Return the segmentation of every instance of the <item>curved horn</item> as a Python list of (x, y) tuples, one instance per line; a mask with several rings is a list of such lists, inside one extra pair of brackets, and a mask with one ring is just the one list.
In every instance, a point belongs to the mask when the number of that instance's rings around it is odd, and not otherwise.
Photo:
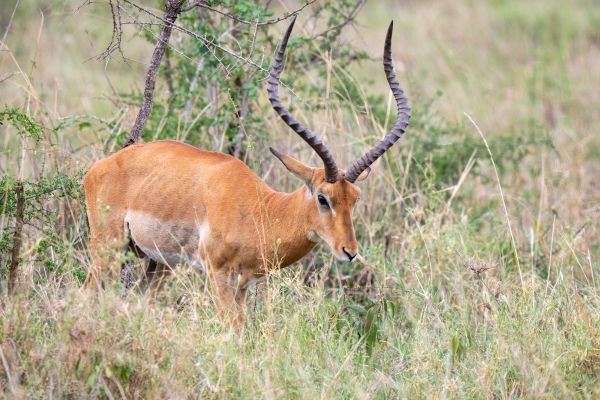
[(278, 86), (281, 73), (283, 69), (283, 59), (288, 40), (296, 19), (295, 15), (282, 40), (269, 76), (267, 80), (268, 84), (268, 97), (271, 102), (274, 109), (289, 127), (293, 129), (300, 137), (306, 141), (322, 160), (324, 164), (325, 174), (325, 179), (327, 182), (334, 183), (339, 179), (337, 166), (330, 152), (318, 138), (291, 115), (281, 102), (278, 93)]
[(384, 69), (388, 82), (396, 101), (398, 110), (398, 117), (394, 126), (386, 136), (377, 145), (367, 152), (348, 169), (345, 175), (346, 180), (354, 183), (360, 174), (364, 171), (397, 141), (406, 130), (410, 116), (410, 108), (408, 105), (408, 100), (399, 84), (395, 74), (391, 55), (391, 41), (393, 29), (393, 20), (389, 26), (385, 42), (383, 59)]

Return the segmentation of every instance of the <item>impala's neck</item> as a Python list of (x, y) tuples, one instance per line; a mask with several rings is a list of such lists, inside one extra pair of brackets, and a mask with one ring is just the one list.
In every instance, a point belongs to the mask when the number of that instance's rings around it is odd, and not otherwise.
[(272, 231), (272, 237), (266, 232), (267, 248), (273, 246), (268, 241), (273, 241), (274, 246), (280, 240), (277, 251), (276, 261), (280, 262), (282, 268), (289, 266), (309, 253), (316, 245), (317, 241), (311, 241), (309, 237), (313, 239), (317, 237), (313, 232), (316, 227), (315, 208), (314, 200), (309, 198), (308, 190), (305, 185), (291, 194), (273, 191), (265, 195), (265, 202)]

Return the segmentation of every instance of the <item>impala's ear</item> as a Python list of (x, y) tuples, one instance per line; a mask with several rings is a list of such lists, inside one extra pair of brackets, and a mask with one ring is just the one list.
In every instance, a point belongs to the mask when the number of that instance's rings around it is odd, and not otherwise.
[(271, 153), (277, 157), (284, 165), (290, 173), (302, 180), (310, 187), (311, 182), (313, 177), (314, 169), (305, 165), (298, 161), (290, 157), (283, 154), (272, 148), (270, 148)]
[(360, 182), (366, 179), (369, 175), (371, 171), (371, 169), (370, 167), (366, 167), (368, 168), (362, 172), (357, 178), (355, 182)]

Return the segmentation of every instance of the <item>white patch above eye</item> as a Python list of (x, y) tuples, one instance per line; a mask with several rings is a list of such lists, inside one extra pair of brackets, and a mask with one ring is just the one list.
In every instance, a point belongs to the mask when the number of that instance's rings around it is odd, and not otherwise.
[(320, 238), (318, 234), (314, 231), (310, 230), (308, 234), (308, 240), (312, 242), (316, 243), (318, 242)]
[(311, 190), (307, 185), (305, 191), (306, 197), (306, 199), (310, 199), (312, 196), (313, 195)]

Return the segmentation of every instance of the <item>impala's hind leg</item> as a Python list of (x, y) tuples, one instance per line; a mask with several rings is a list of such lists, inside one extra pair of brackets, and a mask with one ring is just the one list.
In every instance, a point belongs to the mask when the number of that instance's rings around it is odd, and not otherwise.
[[(133, 259), (129, 259), (121, 264), (120, 279), (123, 285), (127, 289), (132, 289), (136, 284), (136, 280), (135, 271), (136, 263)], [(148, 256), (137, 246), (135, 242), (131, 236), (129, 229), (129, 225), (127, 224), (128, 243), (124, 251), (132, 254), (138, 259), (142, 259)]]
[(91, 235), (90, 244), (92, 259), (93, 262), (86, 281), (86, 287), (92, 289), (100, 289), (104, 286), (103, 282), (106, 276), (119, 276), (121, 270), (120, 255), (126, 245), (125, 236), (123, 225), (124, 217), (124, 213), (110, 210), (100, 213), (99, 210), (90, 210), (88, 204), (88, 218)]
[(152, 304), (156, 298), (159, 292), (167, 281), (172, 275), (172, 270), (170, 266), (164, 264), (158, 263), (152, 259), (150, 259), (148, 266), (146, 270), (146, 275), (148, 282), (148, 287), (146, 293), (146, 298), (148, 303)]

